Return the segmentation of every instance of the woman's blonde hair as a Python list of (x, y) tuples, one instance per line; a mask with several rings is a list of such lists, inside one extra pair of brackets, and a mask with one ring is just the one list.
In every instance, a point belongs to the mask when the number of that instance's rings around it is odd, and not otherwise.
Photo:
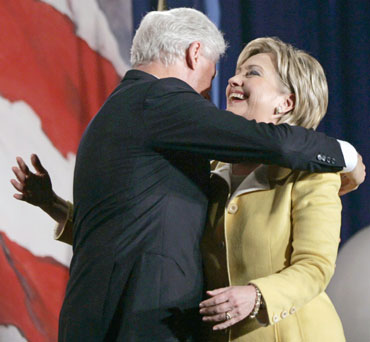
[(278, 123), (286, 123), (315, 129), (326, 113), (328, 102), (328, 89), (327, 82), (323, 68), (318, 61), (307, 53), (281, 41), (280, 39), (273, 37), (265, 37), (256, 39), (247, 44), (239, 56), (237, 63), (237, 69), (250, 57), (260, 53), (270, 53), (275, 56), (277, 71), (279, 78), (284, 90), (295, 95), (295, 107), (289, 112), (282, 116)]

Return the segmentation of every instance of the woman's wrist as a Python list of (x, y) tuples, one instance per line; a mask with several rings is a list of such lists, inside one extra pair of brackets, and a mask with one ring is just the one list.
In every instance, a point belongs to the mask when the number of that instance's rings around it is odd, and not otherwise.
[(40, 208), (44, 211), (52, 218), (57, 222), (61, 224), (65, 223), (68, 217), (69, 206), (67, 201), (57, 195), (53, 192), (51, 199), (46, 203), (39, 205)]
[(262, 295), (260, 291), (254, 284), (249, 284), (252, 286), (253, 286), (256, 292), (256, 297), (254, 306), (252, 311), (251, 312), (248, 317), (251, 319), (255, 319), (258, 314), (261, 307), (262, 301), (263, 303), (262, 296)]

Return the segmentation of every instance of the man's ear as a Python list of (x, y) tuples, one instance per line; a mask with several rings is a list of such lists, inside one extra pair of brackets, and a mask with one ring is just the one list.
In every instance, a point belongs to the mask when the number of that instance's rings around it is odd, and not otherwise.
[(186, 61), (187, 65), (190, 69), (194, 70), (198, 62), (200, 55), (201, 43), (196, 41), (196, 42), (191, 43), (186, 51)]

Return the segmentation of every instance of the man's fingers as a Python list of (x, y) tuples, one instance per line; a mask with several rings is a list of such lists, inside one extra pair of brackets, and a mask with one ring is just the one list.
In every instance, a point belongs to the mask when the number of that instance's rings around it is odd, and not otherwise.
[(347, 174), (342, 173), (341, 175), (340, 173), (341, 179), (341, 186), (339, 191), (339, 195), (341, 196), (345, 194), (349, 191), (348, 189), (350, 186), (350, 179), (345, 175)]
[(339, 196), (343, 196), (344, 195), (347, 193), (344, 189), (341, 188), (339, 192)]
[(36, 154), (32, 154), (31, 157), (31, 162), (37, 172), (44, 174), (47, 172), (43, 166), (42, 165), (37, 155)]
[(357, 189), (364, 181), (366, 176), (366, 168), (362, 160), (362, 156), (358, 154), (358, 161), (356, 166), (355, 169), (350, 172), (341, 174), (341, 187), (339, 191), (339, 195), (341, 196), (346, 194)]
[(355, 186), (348, 184), (346, 185), (341, 187), (339, 192), (339, 196), (342, 196), (352, 191), (356, 190), (359, 186), (360, 185)]

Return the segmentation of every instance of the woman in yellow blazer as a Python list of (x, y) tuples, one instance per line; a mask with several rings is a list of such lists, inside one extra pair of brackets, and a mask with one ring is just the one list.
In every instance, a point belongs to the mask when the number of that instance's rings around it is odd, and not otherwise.
[[(234, 165), (220, 163), (212, 174), (212, 189), (208, 223), (202, 244), (207, 286), (210, 298), (201, 303), (200, 310), (204, 320), (214, 327), (207, 339), (211, 341), (230, 341), (337, 342), (345, 340), (342, 325), (332, 303), (324, 291), (334, 272), (339, 240), (341, 213), (341, 203), (339, 197), (340, 177), (336, 174), (311, 174), (273, 166), (244, 164)], [(228, 109), (247, 118), (276, 124), (283, 122), (315, 129), (327, 110), (328, 93), (326, 79), (321, 66), (315, 59), (304, 52), (273, 38), (260, 38), (249, 43), (239, 57), (235, 76), (230, 79), (227, 91)], [(324, 154), (318, 158), (327, 158)]]

